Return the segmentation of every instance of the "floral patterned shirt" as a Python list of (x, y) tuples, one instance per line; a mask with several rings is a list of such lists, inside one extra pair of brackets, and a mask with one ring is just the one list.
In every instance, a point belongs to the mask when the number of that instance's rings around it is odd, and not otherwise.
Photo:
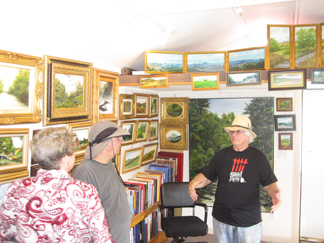
[(40, 169), (35, 177), (13, 182), (8, 189), (5, 196), (0, 205), (0, 242), (8, 242), (13, 239), (19, 242), (38, 243), (42, 242), (69, 243), (86, 243), (90, 242), (113, 243), (106, 219), (104, 210), (101, 204), (97, 189), (93, 186), (74, 179), (64, 170), (44, 170)]

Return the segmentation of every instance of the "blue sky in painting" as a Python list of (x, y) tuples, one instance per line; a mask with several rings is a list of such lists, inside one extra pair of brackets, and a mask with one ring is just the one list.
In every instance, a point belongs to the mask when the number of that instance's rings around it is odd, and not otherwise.
[(224, 63), (224, 54), (222, 53), (218, 54), (188, 54), (187, 56), (188, 64), (197, 63), (211, 62), (214, 63)]
[(160, 53), (147, 53), (147, 63), (167, 63), (182, 64), (183, 60), (183, 54), (178, 54)]
[(213, 113), (217, 113), (220, 118), (223, 113), (227, 114), (230, 112), (234, 112), (235, 115), (243, 115), (244, 109), (246, 106), (247, 103), (248, 105), (251, 101), (251, 98), (243, 98), (241, 99), (210, 99), (210, 107), (209, 111)]
[(265, 49), (263, 48), (261, 49), (249, 50), (245, 51), (241, 51), (229, 53), (230, 62), (231, 61), (241, 60), (254, 59), (258, 59), (265, 58)]

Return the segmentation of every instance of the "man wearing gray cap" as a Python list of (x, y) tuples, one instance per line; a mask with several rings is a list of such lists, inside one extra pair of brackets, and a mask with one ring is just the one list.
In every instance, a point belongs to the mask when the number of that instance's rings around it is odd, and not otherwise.
[(99, 121), (92, 126), (89, 133), (89, 145), (86, 149), (85, 155), (82, 161), (73, 173), (74, 178), (93, 185), (97, 188), (103, 206), (105, 210), (106, 216), (112, 237), (115, 243), (126, 243), (130, 242), (130, 233), (131, 213), (124, 186), (122, 180), (116, 170), (114, 164), (110, 162), (116, 155), (120, 154), (121, 145), (124, 135), (131, 135), (127, 131), (121, 128), (111, 121)]

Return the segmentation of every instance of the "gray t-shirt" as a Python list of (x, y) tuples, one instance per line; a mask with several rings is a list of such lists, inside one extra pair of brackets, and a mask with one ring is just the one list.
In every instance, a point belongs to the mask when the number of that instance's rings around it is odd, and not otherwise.
[(119, 179), (114, 166), (110, 161), (108, 164), (103, 164), (93, 160), (84, 159), (77, 167), (73, 174), (73, 178), (94, 185), (97, 189), (105, 211), (110, 231), (113, 239), (115, 243), (126, 243), (130, 242), (130, 235), (131, 213), (125, 190), (125, 188)]

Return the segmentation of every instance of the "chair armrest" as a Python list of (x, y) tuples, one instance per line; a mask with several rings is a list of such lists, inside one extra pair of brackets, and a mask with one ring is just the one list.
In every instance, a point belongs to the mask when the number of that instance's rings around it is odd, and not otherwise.
[(205, 213), (204, 222), (207, 223), (207, 215), (208, 209), (206, 204), (204, 203), (199, 203), (195, 202), (195, 204), (194, 202), (195, 206), (200, 206), (204, 207)]

